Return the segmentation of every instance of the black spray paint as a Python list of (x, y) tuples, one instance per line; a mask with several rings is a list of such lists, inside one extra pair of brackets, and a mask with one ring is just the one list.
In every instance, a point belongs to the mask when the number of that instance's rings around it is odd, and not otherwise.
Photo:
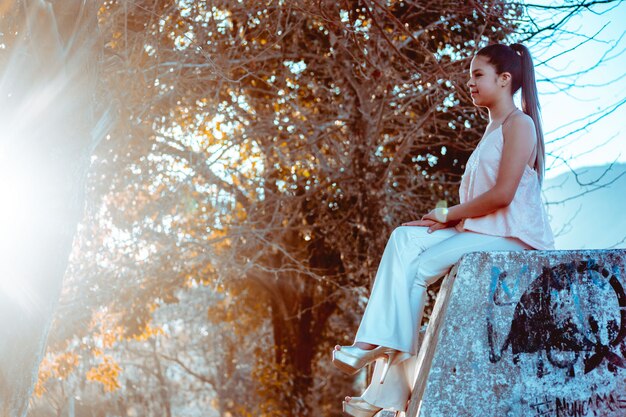
[[(592, 259), (559, 264), (551, 268), (545, 267), (540, 275), (534, 279), (516, 304), (510, 330), (502, 347), (496, 351), (493, 323), (494, 306), (502, 306), (516, 302), (505, 297), (509, 291), (504, 282), (507, 274), (494, 267), (493, 273), (490, 298), (494, 302), (489, 304), (487, 319), (488, 340), (490, 348), (490, 361), (494, 363), (500, 360), (504, 351), (510, 346), (513, 356), (513, 362), (518, 363), (520, 353), (540, 353), (537, 373), (540, 378), (546, 373), (543, 352), (549, 363), (556, 367), (567, 369), (569, 376), (574, 376), (574, 365), (582, 355), (584, 363), (584, 372), (587, 373), (594, 369), (606, 358), (608, 370), (615, 373), (618, 368), (626, 368), (626, 360), (614, 352), (620, 347), (622, 356), (626, 356), (626, 346), (620, 345), (626, 336), (626, 295), (623, 287), (619, 280), (611, 271), (599, 265)], [(594, 286), (610, 289), (619, 310), (619, 319), (608, 320), (603, 328), (600, 324), (602, 319), (594, 316), (595, 308), (581, 308), (581, 289), (589, 289)], [(574, 305), (575, 313), (563, 314), (567, 309), (563, 304)], [(602, 332), (606, 333), (608, 342), (602, 342)]]

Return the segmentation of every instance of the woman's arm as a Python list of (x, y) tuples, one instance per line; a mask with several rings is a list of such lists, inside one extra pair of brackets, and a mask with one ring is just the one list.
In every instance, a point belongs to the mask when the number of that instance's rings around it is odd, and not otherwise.
[(525, 168), (536, 143), (536, 133), (533, 121), (528, 115), (523, 115), (512, 118), (508, 126), (503, 126), (503, 133), (504, 137), (502, 155), (495, 185), (489, 190), (473, 199), (464, 203), (449, 208), (448, 215), (448, 221), (460, 220), (464, 218), (478, 217), (486, 215), (510, 204), (514, 197)]
[[(505, 139), (503, 145), (502, 156), (495, 185), (489, 190), (467, 202), (453, 206), (448, 209), (447, 222), (457, 222), (464, 218), (479, 217), (489, 214), (501, 208), (508, 206), (514, 197), (526, 165), (531, 155), (536, 142), (536, 134), (534, 124), (531, 118), (525, 114), (512, 118), (507, 127), (503, 126)], [(431, 218), (430, 213), (422, 218)]]

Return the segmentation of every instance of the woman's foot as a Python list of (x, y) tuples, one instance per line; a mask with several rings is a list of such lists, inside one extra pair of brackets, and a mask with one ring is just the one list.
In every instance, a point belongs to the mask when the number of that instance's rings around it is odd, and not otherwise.
[[(363, 350), (371, 350), (379, 346), (379, 345), (372, 344), (363, 342), (357, 342), (352, 346), (355, 346)], [(340, 345), (336, 345), (335, 348), (335, 350), (340, 350), (341, 348), (341, 346)]]
[(361, 397), (354, 397), (346, 396), (343, 402), (343, 412), (351, 416), (356, 417), (372, 417), (379, 412), (382, 408), (371, 404), (366, 401)]
[(409, 353), (402, 352), (395, 349), (382, 346), (368, 345), (377, 347), (365, 349), (359, 347), (358, 341), (355, 345), (349, 346), (336, 346), (333, 352), (332, 363), (339, 369), (346, 373), (352, 375), (356, 373), (362, 368), (380, 358), (385, 358), (384, 367), (380, 379), (380, 384), (384, 383), (384, 381), (392, 364), (401, 362), (411, 356)]

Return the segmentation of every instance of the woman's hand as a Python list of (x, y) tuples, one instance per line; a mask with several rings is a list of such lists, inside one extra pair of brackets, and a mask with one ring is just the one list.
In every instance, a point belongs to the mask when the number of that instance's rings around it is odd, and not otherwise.
[(428, 227), (427, 233), (431, 233), (436, 230), (444, 229), (446, 228), (453, 227), (460, 222), (460, 220), (454, 221), (444, 222), (446, 223), (440, 221), (441, 215), (442, 214), (435, 211), (439, 209), (433, 209), (419, 220), (403, 223), (402, 226), (419, 226)]
[(430, 226), (438, 222), (431, 220), (425, 220), (421, 219), (423, 220), (419, 220), (411, 221), (406, 223), (402, 223), (402, 226)]
[(428, 227), (427, 233), (431, 233), (436, 230), (443, 229), (449, 227), (447, 224), (441, 223), (431, 219), (425, 219), (425, 215), (421, 220), (417, 220), (405, 223), (402, 223), (402, 226), (419, 226)]

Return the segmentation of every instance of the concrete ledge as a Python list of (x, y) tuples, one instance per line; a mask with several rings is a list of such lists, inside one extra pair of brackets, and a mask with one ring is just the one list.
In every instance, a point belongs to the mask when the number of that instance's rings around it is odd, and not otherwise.
[(626, 250), (582, 250), (572, 251), (475, 252), (465, 255), (445, 278), (418, 357), (418, 372), (407, 416), (412, 417), (514, 417), (591, 416), (626, 417)]

